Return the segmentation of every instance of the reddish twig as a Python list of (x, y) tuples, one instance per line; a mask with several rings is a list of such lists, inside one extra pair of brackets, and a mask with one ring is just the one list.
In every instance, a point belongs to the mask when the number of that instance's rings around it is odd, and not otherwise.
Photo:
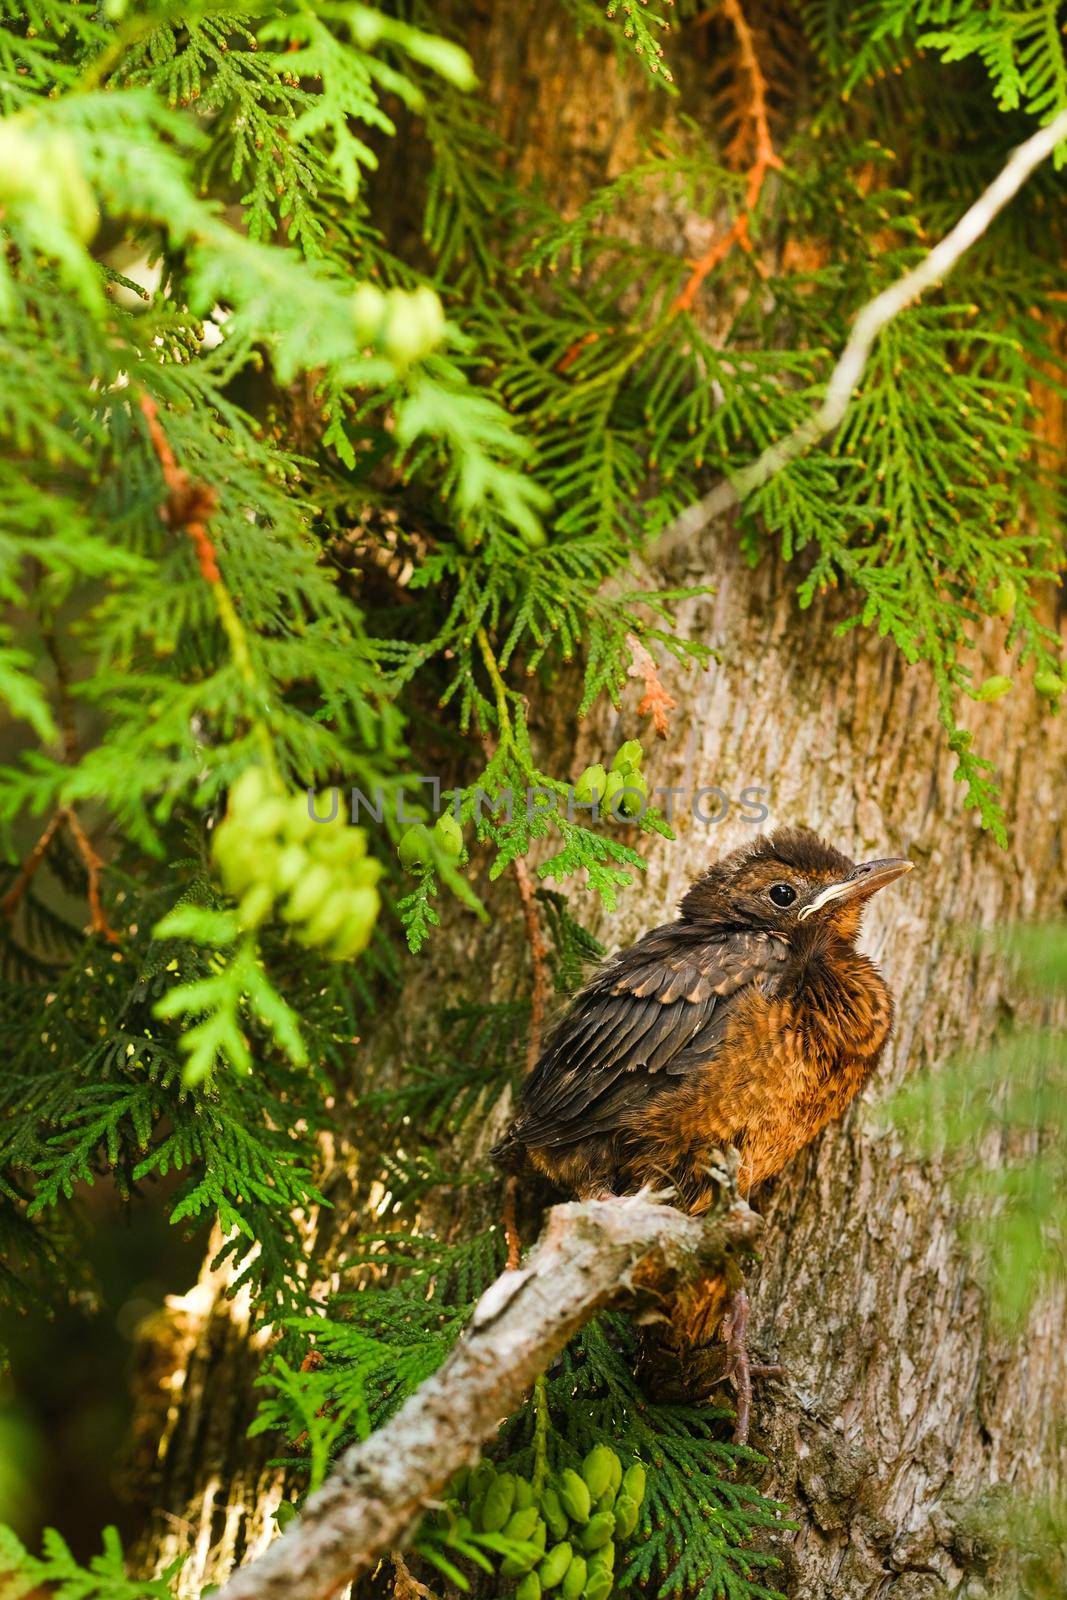
[(57, 810), (51, 818), (21, 868), (19, 873), (11, 887), (0, 901), (0, 914), (8, 918), (13, 915), (44, 858), (51, 842), (64, 819), (62, 810)]
[(93, 929), (111, 942), (118, 943), (119, 937), (109, 924), (103, 909), (100, 894), (100, 873), (103, 865), (73, 808), (67, 806), (64, 810), (64, 819), (73, 838), (87, 873), (87, 893)]
[(169, 526), (185, 531), (194, 545), (201, 574), (206, 582), (218, 584), (221, 580), (215, 549), (206, 527), (217, 506), (217, 494), (213, 488), (194, 479), (178, 464), (159, 420), (158, 409), (153, 399), (145, 391), (139, 391), (138, 399), (168, 492), (168, 500), (160, 513)]
[(556, 365), (556, 371), (562, 374), (569, 370), (577, 359), (583, 349), (600, 338), (600, 333), (595, 330), (590, 330), (575, 340), (568, 348)]
[[(218, 496), (215, 488), (194, 479), (178, 464), (159, 419), (158, 408), (147, 392), (139, 391), (138, 399), (168, 492), (168, 500), (159, 513), (168, 526), (186, 532), (195, 547), (200, 573), (212, 590), (220, 622), (229, 642), (234, 664), (249, 690), (262, 700), (247, 638), (233, 601), (222, 580), (215, 547), (207, 529), (207, 523), (217, 508)], [(269, 729), (265, 721), (257, 717), (254, 721), (255, 733), (261, 747), (263, 763), (268, 770), (275, 770), (275, 758)]]
[(104, 911), (100, 891), (100, 874), (104, 864), (89, 839), (74, 808), (63, 805), (55, 812), (24, 863), (16, 880), (0, 902), (0, 914), (8, 918), (13, 916), (30, 883), (42, 864), (49, 847), (60, 827), (65, 825), (70, 833), (86, 870), (87, 878), (87, 892), (92, 930), (117, 945), (121, 938), (111, 926)]
[(750, 85), (749, 118), (753, 132), (755, 150), (754, 159), (747, 173), (745, 194), (742, 207), (727, 233), (711, 245), (703, 255), (691, 263), (690, 276), (672, 304), (672, 315), (690, 311), (705, 279), (725, 258), (736, 244), (751, 255), (753, 248), (749, 232), (750, 222), (770, 169), (780, 169), (782, 164), (774, 149), (771, 138), (767, 110), (767, 83), (756, 52), (753, 36), (739, 0), (723, 0), (723, 9), (736, 34), (741, 64)]

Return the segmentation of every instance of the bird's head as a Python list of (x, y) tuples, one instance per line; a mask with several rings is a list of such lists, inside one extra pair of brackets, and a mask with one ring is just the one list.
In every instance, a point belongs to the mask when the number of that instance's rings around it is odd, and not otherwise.
[(884, 859), (857, 864), (806, 829), (782, 828), (730, 853), (710, 867), (690, 887), (678, 907), (684, 921), (721, 929), (759, 929), (778, 933), (792, 940), (826, 931), (851, 942), (858, 934), (864, 905), (873, 894), (911, 869), (912, 864), (904, 859)]

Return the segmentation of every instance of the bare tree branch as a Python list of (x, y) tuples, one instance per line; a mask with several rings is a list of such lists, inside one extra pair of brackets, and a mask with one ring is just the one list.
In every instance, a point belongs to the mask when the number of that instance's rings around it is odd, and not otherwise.
[(830, 376), (824, 398), (812, 415), (785, 437), (766, 448), (752, 464), (728, 480), (721, 481), (699, 501), (687, 508), (665, 529), (654, 550), (657, 558), (664, 556), (737, 506), (743, 499), (839, 426), (862, 375), (877, 335), (891, 320), (949, 273), (1031, 175), (1067, 137), (1066, 110), (1014, 150), (1003, 169), (946, 236), (910, 271), (864, 306), (856, 316), (849, 339)]
[(425, 1382), (384, 1427), (344, 1453), (331, 1476), (288, 1531), (260, 1557), (235, 1573), (218, 1593), (217, 1600), (324, 1600), (400, 1542), (425, 1505), (440, 1492), (460, 1466), (476, 1459), (481, 1446), (575, 1332), (601, 1308), (644, 1291), (656, 1293), (753, 1248), (762, 1225), (759, 1217), (740, 1201), (723, 1214), (698, 1220), (644, 1195), (556, 1206), (549, 1213), (545, 1231), (523, 1268), (503, 1273), (479, 1300), (468, 1329), (437, 1373)]

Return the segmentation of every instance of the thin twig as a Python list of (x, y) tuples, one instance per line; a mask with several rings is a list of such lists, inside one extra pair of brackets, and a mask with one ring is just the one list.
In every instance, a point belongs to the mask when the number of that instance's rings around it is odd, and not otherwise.
[(573, 1335), (601, 1309), (643, 1292), (662, 1291), (704, 1271), (721, 1270), (736, 1252), (750, 1253), (759, 1237), (760, 1219), (741, 1202), (713, 1218), (694, 1218), (644, 1195), (556, 1206), (549, 1214), (545, 1231), (521, 1271), (504, 1272), (478, 1301), (469, 1328), (440, 1367), (375, 1434), (345, 1451), (324, 1486), (308, 1500), (301, 1514), (265, 1553), (232, 1575), (215, 1600), (324, 1600), (400, 1544), (406, 1532), (462, 1465), (477, 1459), (480, 1448)]
[(100, 875), (103, 863), (88, 837), (77, 814), (72, 807), (64, 807), (63, 818), (74, 841), (87, 873), (87, 897), (90, 909), (91, 923), (94, 930), (112, 943), (120, 943), (119, 935), (111, 927), (103, 909), (100, 892)]
[[(159, 462), (169, 498), (159, 513), (168, 526), (186, 533), (194, 545), (201, 575), (212, 591), (219, 619), (227, 638), (235, 667), (249, 690), (262, 703), (263, 697), (244, 628), (218, 566), (216, 548), (206, 526), (218, 506), (218, 495), (213, 487), (193, 478), (177, 461), (161, 423), (155, 401), (143, 389), (137, 393), (137, 402), (145, 420), (151, 444)], [(264, 765), (268, 771), (276, 771), (276, 761), (269, 726), (260, 716), (254, 720), (254, 729)]]
[[(769, 171), (781, 168), (782, 164), (773, 147), (767, 111), (767, 82), (759, 61), (752, 32), (738, 0), (723, 0), (723, 8), (736, 33), (741, 64), (750, 85), (748, 113), (754, 140), (754, 158), (747, 171), (744, 197), (741, 208), (727, 232), (712, 244), (704, 254), (690, 263), (690, 275), (666, 312), (664, 321), (691, 310), (705, 278), (722, 262), (736, 244), (751, 255), (750, 223)], [(573, 341), (556, 364), (556, 371), (563, 375), (573, 366), (584, 349), (602, 336), (600, 332), (591, 329)]]
[(638, 706), (638, 716), (651, 715), (656, 734), (661, 738), (666, 738), (669, 731), (669, 712), (677, 707), (677, 702), (666, 690), (660, 678), (656, 662), (642, 642), (633, 633), (628, 633), (625, 638), (631, 654), (631, 663), (627, 670), (627, 676), (639, 679), (644, 684), (645, 692)]
[(556, 364), (556, 371), (561, 374), (565, 373), (575, 362), (583, 349), (589, 345), (598, 341), (601, 336), (600, 332), (596, 330), (589, 330), (574, 340)]
[(520, 1265), (522, 1251), (520, 1234), (518, 1229), (517, 1210), (518, 1177), (514, 1174), (510, 1174), (505, 1178), (502, 1208), (502, 1226), (507, 1247), (506, 1268), (509, 1271), (517, 1270)]
[(1067, 137), (1067, 114), (1065, 110), (1013, 152), (1003, 169), (945, 237), (921, 261), (859, 311), (842, 354), (832, 371), (824, 398), (809, 418), (779, 441), (765, 449), (755, 461), (732, 479), (721, 481), (699, 501), (686, 509), (666, 528), (656, 547), (656, 557), (663, 557), (736, 507), (743, 499), (840, 425), (865, 369), (873, 344), (882, 329), (925, 291), (943, 280), (1033, 173)]
[(0, 902), (0, 913), (6, 918), (13, 916), (29, 885), (42, 863), (53, 838), (64, 820), (64, 814), (62, 808), (53, 814), (21, 868), (14, 882)]
[(484, 625), (478, 625), (475, 635), (487, 672), (493, 687), (498, 720), (498, 731), (500, 744), (514, 746), (514, 739), (509, 709), (507, 703), (507, 687), (503, 678)]
[(70, 683), (70, 670), (60, 647), (54, 624), (54, 618), (41, 624), (41, 636), (54, 668), (56, 679), (57, 718), (62, 736), (64, 760), (69, 764), (74, 764), (78, 753), (78, 738), (75, 712)]

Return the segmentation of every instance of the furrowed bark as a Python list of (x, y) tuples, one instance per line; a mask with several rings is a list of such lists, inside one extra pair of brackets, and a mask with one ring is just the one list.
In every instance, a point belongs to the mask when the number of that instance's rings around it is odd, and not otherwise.
[(290, 1530), (226, 1583), (217, 1600), (325, 1600), (402, 1540), (429, 1500), (445, 1486), (459, 1467), (474, 1460), (503, 1417), (515, 1409), (529, 1386), (584, 1323), (605, 1306), (646, 1290), (654, 1292), (753, 1247), (761, 1224), (756, 1214), (739, 1201), (725, 1215), (699, 1221), (643, 1196), (553, 1207), (541, 1239), (523, 1267), (501, 1274), (478, 1302), (469, 1328), (445, 1362), (380, 1430), (346, 1452)]

